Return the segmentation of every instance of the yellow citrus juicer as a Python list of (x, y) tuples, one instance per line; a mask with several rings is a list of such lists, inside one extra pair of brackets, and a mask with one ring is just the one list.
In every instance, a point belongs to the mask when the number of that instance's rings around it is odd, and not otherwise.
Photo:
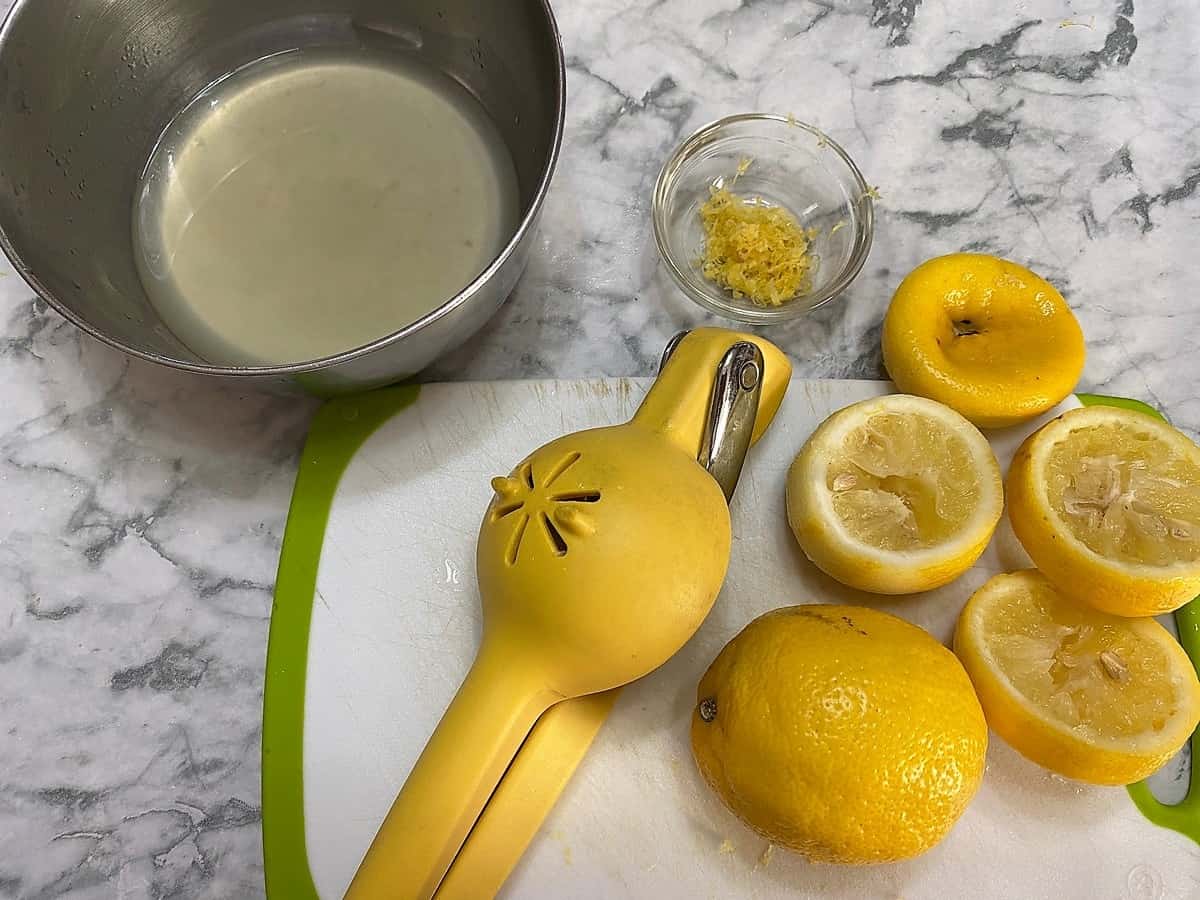
[[(478, 900), (496, 895), (532, 840), (601, 728), (621, 690), (616, 689), (557, 703), (539, 719), (479, 817), (437, 891), (434, 900)], [(789, 384), (791, 365), (773, 346), (762, 340), (758, 345), (766, 358), (751, 439), (752, 446), (768, 428)], [(733, 467), (735, 452), (712, 454), (712, 435), (721, 431), (720, 422), (729, 406), (718, 401), (723, 393), (714, 389), (713, 402), (701, 445), (701, 460), (722, 486), (729, 499), (741, 470)], [(669, 345), (663, 359), (664, 365), (681, 338), (681, 334)]]
[[(553, 440), (523, 460), (509, 476), (493, 479), (494, 497), (485, 514), (478, 538), (477, 571), (483, 610), (483, 638), (474, 664), (408, 777), (357, 872), (347, 898), (431, 898), (537, 720), (556, 703), (611, 690), (647, 674), (669, 659), (699, 627), (718, 594), (728, 564), (731, 534), (727, 501), (760, 418), (769, 423), (783, 395), (781, 390), (769, 410), (761, 403), (764, 371), (791, 372), (784, 355), (767, 341), (718, 329), (702, 329), (684, 335), (671, 349), (657, 380), (630, 423), (575, 433)], [(601, 720), (608, 706), (591, 703)], [(575, 728), (570, 739), (577, 744), (583, 732)]]

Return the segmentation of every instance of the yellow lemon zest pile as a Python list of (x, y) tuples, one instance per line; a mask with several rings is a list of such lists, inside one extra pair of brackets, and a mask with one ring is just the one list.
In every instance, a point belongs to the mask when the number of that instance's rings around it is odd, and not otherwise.
[[(735, 298), (746, 298), (758, 305), (766, 307), (779, 306), (810, 290), (812, 274), (818, 262), (817, 257), (809, 252), (810, 243), (817, 233), (817, 229), (804, 229), (789, 211), (780, 207), (767, 205), (759, 198), (747, 199), (731, 191), (724, 185), (711, 189), (710, 197), (699, 209), (705, 236), (705, 244), (701, 263), (704, 276), (732, 293)], [(744, 160), (738, 165), (737, 176), (743, 174), (749, 166), (750, 160)]]

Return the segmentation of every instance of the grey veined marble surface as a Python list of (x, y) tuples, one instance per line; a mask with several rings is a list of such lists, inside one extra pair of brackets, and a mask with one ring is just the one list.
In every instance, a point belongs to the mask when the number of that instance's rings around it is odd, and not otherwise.
[[(891, 291), (905, 272), (926, 257), (964, 248), (1000, 253), (1024, 262), (1056, 282), (1077, 310), (1090, 344), (1085, 387), (1153, 401), (1194, 436), (1199, 430), (1200, 252), (1200, 6), (1187, 0), (872, 0), (588, 0), (557, 0), (570, 73), (566, 143), (533, 263), (512, 300), (482, 336), (432, 369), (434, 379), (649, 374), (670, 334), (703, 319), (658, 270), (649, 221), (651, 185), (665, 156), (690, 130), (720, 115), (749, 110), (789, 112), (826, 130), (852, 154), (881, 195), (876, 244), (863, 274), (841, 305), (773, 333), (804, 376), (877, 377), (879, 324)], [(262, 894), (259, 752), (263, 668), (274, 571), (296, 459), (313, 404), (246, 394), (133, 362), (77, 334), (5, 267), (0, 276), (0, 890), (1, 898), (253, 897)]]

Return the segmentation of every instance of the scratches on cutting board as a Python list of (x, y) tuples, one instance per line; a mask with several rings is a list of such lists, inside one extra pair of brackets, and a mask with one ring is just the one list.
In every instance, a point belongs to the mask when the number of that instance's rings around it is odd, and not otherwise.
[(566, 387), (575, 398), (585, 401), (602, 401), (614, 398), (618, 400), (623, 413), (631, 408), (635, 395), (640, 399), (646, 390), (639, 390), (633, 379), (626, 377), (618, 378), (601, 378), (582, 381), (560, 382), (555, 383), (560, 389)]
[(825, 409), (828, 405), (829, 390), (824, 381), (802, 381), (804, 399), (807, 404), (806, 412), (810, 417), (815, 416), (818, 409)]
[[(318, 588), (314, 590), (317, 599), (325, 608), (333, 616), (333, 611), (329, 603), (321, 590)], [(335, 616), (335, 622), (337, 621)]]

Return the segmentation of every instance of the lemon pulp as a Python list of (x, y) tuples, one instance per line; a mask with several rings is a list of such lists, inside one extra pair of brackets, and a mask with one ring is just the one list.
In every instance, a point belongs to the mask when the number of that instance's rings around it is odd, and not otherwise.
[(1028, 570), (992, 578), (969, 599), (956, 628), (954, 647), (971, 677), (990, 726), (1020, 753), (1041, 766), (1068, 777), (1099, 784), (1130, 784), (1158, 770), (1186, 741), (1200, 719), (1200, 682), (1186, 653), (1164, 627), (1150, 617), (1126, 618), (1105, 613), (1065, 597), (1040, 571)]
[(1180, 713), (1180, 694), (1162, 673), (1170, 671), (1170, 660), (1162, 644), (1129, 627), (1129, 621), (1067, 602), (1042, 579), (1009, 591), (1003, 601), (983, 606), (979, 626), (988, 636), (989, 654), (1017, 692), (1038, 709), (1087, 738), (1098, 740), (1135, 737), (1161, 732), (1167, 722)]
[(1194, 461), (1181, 456), (1167, 443), (1133, 421), (1079, 429), (1050, 450), (1045, 467), (1048, 500), (1072, 534), (1094, 552), (1106, 558), (1164, 567), (1181, 560), (1193, 562), (1200, 558), (1200, 474)]
[(1200, 449), (1189, 438), (1161, 420), (1140, 412), (1090, 405), (1064, 414), (1030, 436), (1015, 455), (1008, 477), (1007, 497), (1012, 528), (1036, 565), (1065, 597), (1120, 616), (1148, 616), (1173, 611), (1200, 593)]
[(957, 534), (974, 513), (978, 492), (973, 479), (963, 476), (975, 466), (970, 449), (959, 435), (923, 424), (915, 428), (911, 415), (883, 412), (874, 414), (844, 437), (841, 454), (830, 459), (825, 484), (832, 494), (834, 511), (849, 532), (868, 544), (888, 550), (902, 551), (934, 547)]

